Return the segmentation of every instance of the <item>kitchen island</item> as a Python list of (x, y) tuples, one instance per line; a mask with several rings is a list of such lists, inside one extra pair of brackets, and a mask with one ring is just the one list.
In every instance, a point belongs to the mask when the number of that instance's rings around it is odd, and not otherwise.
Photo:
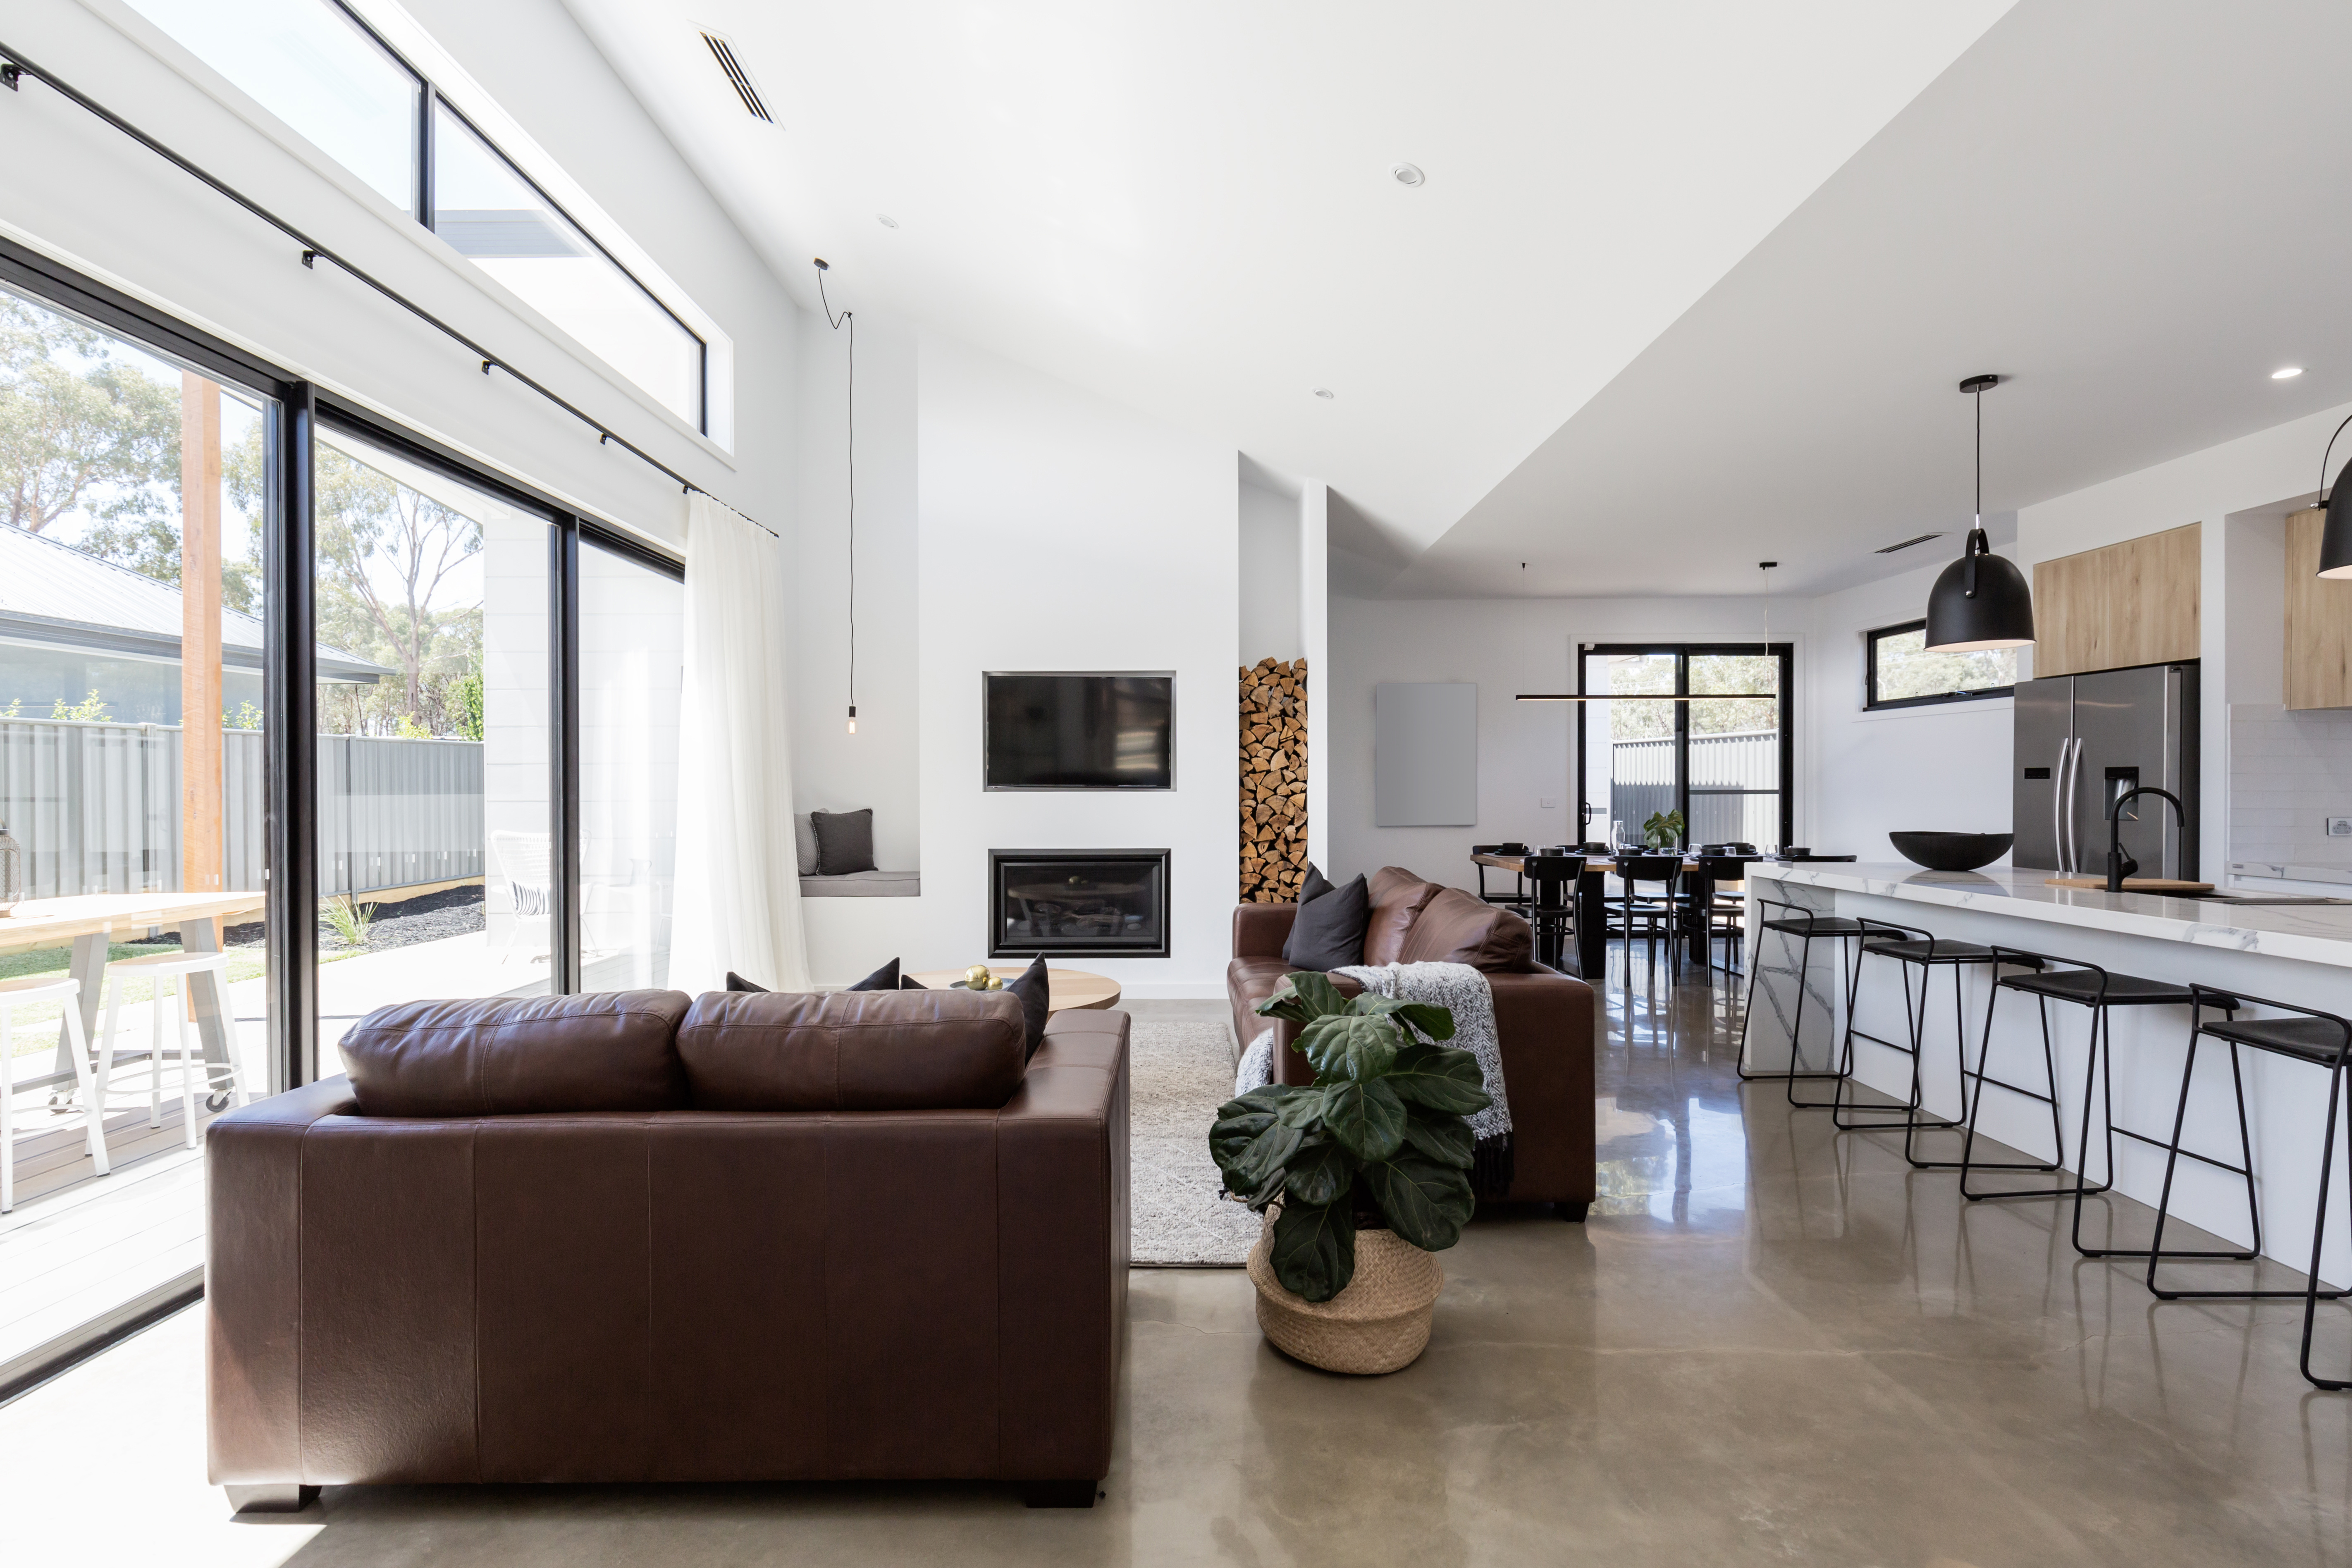
[[(1763, 862), (1749, 868), (1748, 952), (1755, 979), (1745, 1054), (1750, 1071), (1786, 1070), (1799, 1010), (1799, 940), (1759, 926), (1789, 911), (1765, 907), (1764, 900), (1924, 930), (1936, 936), (2095, 963), (2114, 972), (2184, 985), (2198, 983), (2352, 1016), (2352, 903), (2243, 903), (2053, 887), (2042, 870), (1932, 871), (1904, 864), (1789, 865)], [(2319, 1175), (2328, 1075), (2319, 1068), (2249, 1049), (2242, 1057), (2265, 1253), (2299, 1270), (2308, 1266), (2312, 1209)], [(2187, 1007), (2141, 1006), (2110, 1011), (2112, 1112), (2116, 1124), (2167, 1138), (2172, 1126), (2190, 1025)], [(1905, 976), (1916, 987), (1920, 970), (1883, 958), (1864, 957), (1855, 991), (1853, 1077), (1863, 1086), (1899, 1100), (1909, 1091), (1911, 1058), (1880, 1041), (1908, 1041)], [(2032, 996), (2004, 992), (1987, 1036), (1988, 966), (1960, 965), (1961, 1020), (1971, 1070), (1989, 1042), (1993, 1077), (2040, 1088), (2042, 1072), (2042, 1016)], [(1839, 944), (1816, 936), (1803, 976), (1801, 1065), (1809, 1071), (1833, 1065), (1847, 1000)], [(2047, 1009), (2068, 1170), (2079, 1168), (2091, 1016), (2088, 1008), (2055, 1003)], [(2201, 1047), (2184, 1134), (2184, 1146), (2233, 1161), (2240, 1146), (2226, 1047), (2209, 1040)], [(1962, 1110), (1951, 966), (1936, 969), (1926, 1016), (1923, 1093), (1927, 1116), (1958, 1117)], [(2172, 1213), (2236, 1244), (2252, 1239), (2239, 1178), (2184, 1159), (2175, 1178)], [(2053, 1154), (2049, 1108), (1990, 1087), (1983, 1092), (1979, 1133), (2041, 1160)], [(2121, 1137), (2115, 1141), (2115, 1189), (2153, 1205), (2163, 1184), (2164, 1152)], [(2322, 1277), (2333, 1284), (2352, 1279), (2352, 1226), (2341, 1223), (2345, 1174), (2339, 1167)], [(2146, 1247), (2149, 1218), (2135, 1209), (2116, 1215), (2118, 1247)], [(2244, 1278), (2247, 1265), (2181, 1265), (2210, 1277), (2187, 1282), (2218, 1288)], [(1958, 1133), (1922, 1133), (1924, 1157), (1957, 1159)], [(2084, 1241), (2098, 1246), (2107, 1223), (2095, 1200), (2084, 1215)], [(2093, 1115), (2090, 1175), (2104, 1174), (2105, 1149)], [(2050, 1179), (1981, 1177), (1982, 1187), (2055, 1185)], [(1827, 1098), (1829, 1084), (1800, 1083), (1801, 1098)], [(1779, 1092), (1770, 1079), (1748, 1092)]]

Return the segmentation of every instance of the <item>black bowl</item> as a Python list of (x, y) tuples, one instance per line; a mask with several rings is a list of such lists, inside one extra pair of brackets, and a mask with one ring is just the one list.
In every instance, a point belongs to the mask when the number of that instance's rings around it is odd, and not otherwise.
[(1941, 832), (1895, 832), (1888, 835), (1895, 849), (1908, 860), (1934, 870), (1969, 871), (1990, 864), (2011, 848), (2014, 835)]

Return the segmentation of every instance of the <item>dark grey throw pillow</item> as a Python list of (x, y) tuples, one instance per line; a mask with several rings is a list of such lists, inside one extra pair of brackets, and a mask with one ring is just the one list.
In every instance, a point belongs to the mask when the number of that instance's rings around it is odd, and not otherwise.
[(845, 813), (812, 812), (812, 826), (818, 844), (818, 876), (839, 876), (875, 869), (871, 808)]
[(883, 966), (859, 981), (846, 987), (848, 991), (901, 990), (899, 965), (899, 960), (895, 957)]
[(1024, 1012), (1025, 1052), (1024, 1060), (1034, 1056), (1041, 1042), (1049, 1014), (1050, 994), (1048, 968), (1043, 956), (1035, 959), (1024, 973), (1007, 984), (1005, 989), (1020, 1002)]
[(725, 990), (730, 993), (751, 993), (766, 994), (770, 989), (748, 980), (732, 971), (726, 973)]
[(1294, 924), (1283, 948), (1283, 962), (1297, 970), (1322, 972), (1361, 963), (1370, 912), (1369, 891), (1365, 877), (1360, 874), (1349, 883), (1334, 887), (1310, 864)]

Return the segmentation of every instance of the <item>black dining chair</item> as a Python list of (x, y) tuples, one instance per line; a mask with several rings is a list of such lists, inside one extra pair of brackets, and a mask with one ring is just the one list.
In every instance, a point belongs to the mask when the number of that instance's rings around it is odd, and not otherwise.
[[(1727, 973), (1744, 973), (1744, 945), (1746, 902), (1744, 885), (1748, 858), (1729, 851), (1711, 855), (1702, 851), (1690, 867), (1692, 874), (1706, 879), (1714, 891), (1706, 906), (1691, 910), (1694, 924), (1705, 932), (1708, 968), (1720, 968)], [(1727, 962), (1718, 966), (1714, 960), (1715, 943), (1720, 938), (1727, 945)], [(1740, 887), (1739, 892), (1725, 891), (1727, 883)], [(1740, 955), (1741, 963), (1728, 962), (1733, 955)]]
[[(1525, 916), (1528, 899), (1525, 870), (1515, 877), (1514, 889), (1508, 893), (1488, 890), (1486, 881), (1486, 866), (1474, 860), (1477, 875), (1478, 897), (1485, 902), (1501, 905)], [(1517, 840), (1490, 844), (1472, 844), (1472, 856), (1524, 857), (1530, 851), (1528, 845)]]
[(1573, 922), (1576, 890), (1586, 863), (1582, 856), (1549, 853), (1526, 857), (1523, 872), (1533, 890), (1524, 912), (1533, 928), (1537, 962), (1554, 970), (1564, 968), (1564, 955)]
[[(1668, 948), (1670, 974), (1679, 977), (1680, 963), (1678, 935), (1685, 904), (1680, 887), (1685, 863), (1678, 852), (1620, 854), (1615, 864), (1622, 888), (1611, 932), (1623, 936), (1629, 945), (1637, 933), (1644, 940), (1646, 960), (1654, 963), (1656, 942), (1664, 937)], [(1643, 884), (1655, 884), (1660, 890), (1655, 896), (1642, 893)]]

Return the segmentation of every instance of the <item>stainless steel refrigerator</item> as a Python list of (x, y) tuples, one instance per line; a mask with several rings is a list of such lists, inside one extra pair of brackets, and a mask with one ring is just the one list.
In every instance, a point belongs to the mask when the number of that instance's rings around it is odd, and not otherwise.
[(2013, 865), (2072, 875), (2105, 875), (2109, 804), (2135, 785), (2158, 786), (2179, 796), (2184, 808), (2180, 821), (2162, 799), (2145, 795), (2123, 809), (2124, 848), (2139, 862), (2138, 876), (2197, 879), (2199, 718), (2197, 663), (2186, 661), (2019, 682), (2014, 692)]

